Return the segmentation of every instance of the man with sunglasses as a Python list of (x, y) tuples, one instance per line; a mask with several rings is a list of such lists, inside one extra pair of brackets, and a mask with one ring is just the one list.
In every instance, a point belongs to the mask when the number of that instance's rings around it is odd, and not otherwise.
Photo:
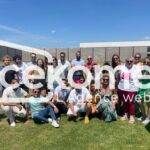
[[(33, 96), (29, 98), (29, 105), (31, 110), (31, 114), (34, 121), (38, 123), (50, 123), (53, 127), (58, 128), (59, 126), (58, 122), (56, 121), (56, 117), (53, 109), (52, 109), (52, 105), (50, 101), (46, 102), (41, 101), (43, 100), (43, 97), (41, 97), (41, 93), (40, 89), (34, 89), (33, 92)], [(45, 103), (46, 104), (50, 105), (47, 107), (45, 107)], [(54, 108), (56, 106), (54, 105), (53, 105)]]
[(139, 88), (139, 84), (138, 75), (140, 75), (141, 72), (138, 66), (133, 64), (134, 62), (134, 58), (132, 57), (128, 58), (127, 57), (125, 64), (121, 66), (119, 74), (119, 78), (118, 91), (119, 100), (121, 101), (122, 105), (122, 109), (123, 117), (121, 117), (121, 120), (128, 120), (128, 116), (129, 118), (129, 123), (133, 124), (135, 121), (135, 101), (134, 99), (136, 95)]

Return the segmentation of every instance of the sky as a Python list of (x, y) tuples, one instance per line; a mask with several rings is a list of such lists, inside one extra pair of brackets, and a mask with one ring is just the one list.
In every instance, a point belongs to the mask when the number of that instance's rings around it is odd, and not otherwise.
[(83, 42), (93, 42), (116, 41), (143, 40), (150, 40), (150, 0), (0, 0), (0, 40), (4, 40), (21, 44), (28, 46), (43, 48), (60, 48), (58, 47), (66, 48), (79, 47), (79, 44)]

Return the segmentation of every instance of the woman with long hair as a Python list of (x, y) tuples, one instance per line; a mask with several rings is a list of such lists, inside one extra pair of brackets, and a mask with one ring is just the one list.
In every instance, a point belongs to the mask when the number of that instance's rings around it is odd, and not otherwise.
[(114, 68), (119, 65), (121, 64), (120, 56), (118, 54), (114, 54), (112, 57), (112, 68)]

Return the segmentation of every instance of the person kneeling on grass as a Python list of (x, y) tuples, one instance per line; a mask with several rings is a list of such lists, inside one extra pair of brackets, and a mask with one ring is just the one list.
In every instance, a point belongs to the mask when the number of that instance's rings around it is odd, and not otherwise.
[(115, 95), (115, 91), (110, 89), (109, 86), (109, 75), (105, 74), (104, 74), (102, 78), (102, 84), (101, 82), (102, 86), (101, 89), (99, 91), (100, 97), (101, 95), (101, 100), (99, 102), (96, 106), (99, 112), (101, 112), (104, 120), (106, 121), (104, 122), (111, 122), (117, 120), (117, 117), (116, 108), (115, 108), (118, 101), (118, 97), (119, 96)]
[[(41, 96), (40, 89), (34, 89), (33, 92), (33, 96), (29, 98), (29, 104), (31, 111), (31, 113), (32, 117), (35, 122), (46, 123), (51, 123), (53, 127), (58, 128), (59, 126), (58, 122), (56, 121), (56, 117), (54, 112), (55, 109), (55, 112), (57, 108), (54, 105), (52, 106), (51, 102), (47, 101), (49, 102), (43, 102), (41, 101), (45, 99), (43, 97), (39, 97)], [(50, 106), (46, 107), (43, 105), (47, 103)], [(53, 108), (52, 107), (54, 107), (54, 111)]]
[(80, 88), (82, 89), (77, 89), (77, 88), (72, 90), (70, 93), (68, 100), (69, 102), (69, 108), (67, 114), (70, 117), (68, 118), (73, 117), (77, 117), (80, 112), (85, 112), (86, 114), (85, 119), (84, 123), (85, 121), (85, 124), (88, 124), (89, 123), (89, 119), (90, 107), (88, 107), (88, 103), (91, 99), (91, 97), (90, 93), (88, 89), (84, 87)]

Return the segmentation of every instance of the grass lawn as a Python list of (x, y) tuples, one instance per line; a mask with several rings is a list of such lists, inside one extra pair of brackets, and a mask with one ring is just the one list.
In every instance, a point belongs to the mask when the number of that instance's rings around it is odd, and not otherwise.
[(27, 124), (20, 123), (19, 122), (15, 128), (10, 128), (7, 123), (5, 119), (2, 119), (0, 123), (0, 149), (16, 150), (37, 149), (61, 150), (85, 150), (114, 150), (122, 150), (137, 149), (146, 150), (150, 149), (150, 126), (146, 128), (142, 125), (138, 123), (131, 125), (126, 122), (119, 121), (111, 123), (105, 123), (95, 118), (91, 120), (89, 125), (83, 125), (83, 121), (77, 122), (69, 122), (65, 116), (63, 116), (61, 122), (61, 127), (57, 129), (53, 128), (50, 124), (44, 124), (40, 125), (34, 124), (31, 119)]

